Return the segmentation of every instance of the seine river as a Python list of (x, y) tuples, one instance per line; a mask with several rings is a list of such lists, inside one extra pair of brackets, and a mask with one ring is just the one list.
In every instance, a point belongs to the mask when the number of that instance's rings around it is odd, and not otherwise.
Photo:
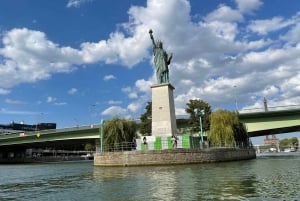
[(164, 166), (138, 167), (118, 167), (112, 168), (94, 167), (92, 162), (73, 162), (55, 163), (12, 165), (0, 165), (0, 200), (28, 200), (32, 201), (55, 200), (86, 201), (107, 200), (118, 201), (122, 200), (127, 201), (134, 200), (138, 201), (147, 200), (211, 200), (215, 201), (222, 200), (259, 200), (266, 201), (270, 200), (275, 201), (282, 200), (289, 201), (296, 200), (300, 201), (300, 153), (292, 156), (260, 157), (254, 160), (246, 161), (190, 165)]

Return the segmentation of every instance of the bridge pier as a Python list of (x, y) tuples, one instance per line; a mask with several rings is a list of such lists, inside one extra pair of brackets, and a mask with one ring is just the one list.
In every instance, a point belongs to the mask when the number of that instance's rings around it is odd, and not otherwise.
[(23, 162), (25, 161), (26, 151), (25, 149), (5, 149), (7, 150), (1, 149), (0, 152), (0, 163), (18, 163)]
[(95, 152), (97, 153), (101, 152), (100, 149), (100, 140), (99, 139), (95, 139), (95, 148), (96, 148)]

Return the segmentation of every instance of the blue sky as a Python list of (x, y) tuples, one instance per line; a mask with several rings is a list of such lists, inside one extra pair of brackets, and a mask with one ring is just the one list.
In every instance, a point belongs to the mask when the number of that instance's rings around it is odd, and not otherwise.
[[(150, 86), (156, 82), (154, 74), (151, 44), (148, 32), (150, 28), (154, 31), (154, 37), (163, 41), (165, 50), (174, 54), (170, 69), (170, 81), (175, 88), (174, 92), (176, 115), (185, 115), (184, 109), (188, 101), (195, 98), (204, 100), (211, 105), (213, 110), (220, 109), (235, 110), (235, 99), (239, 110), (258, 108), (263, 108), (263, 97), (267, 98), (269, 107), (299, 105), (300, 101), (300, 5), (298, 0), (283, 1), (279, 0), (231, 0), (225, 1), (216, 0), (206, 1), (190, 0), (150, 0), (146, 1), (134, 0), (111, 1), (107, 0), (71, 0), (49, 1), (27, 0), (1, 0), (0, 8), (0, 123), (7, 123), (12, 121), (29, 123), (44, 122), (56, 122), (59, 128), (97, 123), (102, 119), (109, 119), (116, 116), (137, 119), (143, 113), (147, 102), (152, 100)], [(288, 136), (299, 136), (294, 133)], [(287, 137), (281, 134), (280, 138)]]

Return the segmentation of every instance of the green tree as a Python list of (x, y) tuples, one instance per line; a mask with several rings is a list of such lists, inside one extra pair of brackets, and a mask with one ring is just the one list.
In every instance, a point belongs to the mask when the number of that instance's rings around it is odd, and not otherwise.
[(140, 127), (140, 131), (142, 134), (143, 135), (150, 135), (152, 132), (152, 102), (148, 102), (148, 103), (145, 108), (146, 109), (145, 113), (141, 115), (140, 120), (141, 120)]
[(234, 136), (236, 145), (242, 146), (246, 146), (247, 147), (251, 145), (250, 141), (246, 126), (244, 123), (240, 122), (238, 115), (236, 112), (231, 112), (231, 116), (232, 115), (234, 119), (233, 124)]
[(85, 144), (84, 150), (85, 149), (87, 151), (94, 151), (95, 149), (95, 145), (90, 143), (89, 143)]
[(294, 145), (292, 146), (300, 144), (299, 143), (298, 138), (296, 137), (291, 137), (293, 138), (288, 138), (290, 139), (286, 138), (279, 141), (281, 142), (279, 142), (280, 146), (289, 146)]
[(290, 140), (286, 138), (285, 138), (281, 140), (280, 139), (279, 144), (281, 146), (289, 146), (290, 144)]
[(115, 118), (113, 119), (105, 122), (103, 128), (103, 140), (104, 148), (105, 150), (110, 149), (118, 150), (119, 149), (130, 148), (129, 143), (131, 143), (136, 134), (137, 126), (136, 122), (132, 120), (121, 119), (119, 118)]
[(299, 142), (297, 137), (293, 137), (291, 138), (290, 139), (290, 144), (294, 145), (298, 145)]
[(209, 132), (208, 133), (208, 138), (212, 144), (216, 145), (227, 146), (240, 145), (249, 146), (249, 139), (245, 125), (239, 121), (238, 115), (236, 112), (232, 112), (225, 110), (217, 110), (210, 115), (210, 123), (211, 123)]
[(202, 122), (202, 127), (204, 131), (208, 131), (210, 128), (210, 121), (209, 117), (211, 113), (211, 107), (208, 103), (204, 101), (199, 99), (194, 99), (196, 100), (189, 100), (189, 103), (186, 104), (187, 106), (185, 110), (190, 116), (189, 120), (189, 124), (191, 127), (192, 132), (199, 132), (200, 130), (200, 126), (199, 128), (200, 122), (200, 118), (197, 116), (196, 115), (194, 111), (196, 109), (204, 110), (204, 116), (201, 118)]

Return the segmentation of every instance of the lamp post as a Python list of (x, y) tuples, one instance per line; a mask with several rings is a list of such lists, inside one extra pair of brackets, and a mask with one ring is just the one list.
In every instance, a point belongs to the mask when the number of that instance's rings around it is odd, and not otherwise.
[(198, 108), (195, 108), (194, 111), (195, 115), (198, 116), (199, 116), (200, 126), (200, 133), (201, 141), (203, 144), (203, 131), (202, 120), (202, 116), (204, 116), (205, 112), (202, 108), (202, 110)]
[(103, 135), (104, 137), (103, 132), (103, 127), (104, 121), (102, 118), (100, 128), (100, 151), (102, 154), (103, 150)]
[(93, 117), (97, 116), (96, 115), (96, 111), (95, 110), (96, 104), (92, 104), (91, 106), (90, 104), (90, 112), (89, 110), (90, 114), (90, 117), (89, 115), (90, 119), (90, 122), (89, 122), (92, 127), (94, 123), (93, 122)]
[(236, 86), (237, 85), (234, 85), (234, 89), (235, 103), (235, 107), (237, 114), (238, 112), (238, 108), (237, 99)]
[[(36, 121), (35, 132), (39, 131), (38, 130), (38, 125), (40, 121), (41, 123), (41, 117), (44, 113), (42, 112), (38, 113), (37, 113), (36, 119), (38, 119)], [(39, 117), (38, 115), (39, 115), (41, 116)]]

